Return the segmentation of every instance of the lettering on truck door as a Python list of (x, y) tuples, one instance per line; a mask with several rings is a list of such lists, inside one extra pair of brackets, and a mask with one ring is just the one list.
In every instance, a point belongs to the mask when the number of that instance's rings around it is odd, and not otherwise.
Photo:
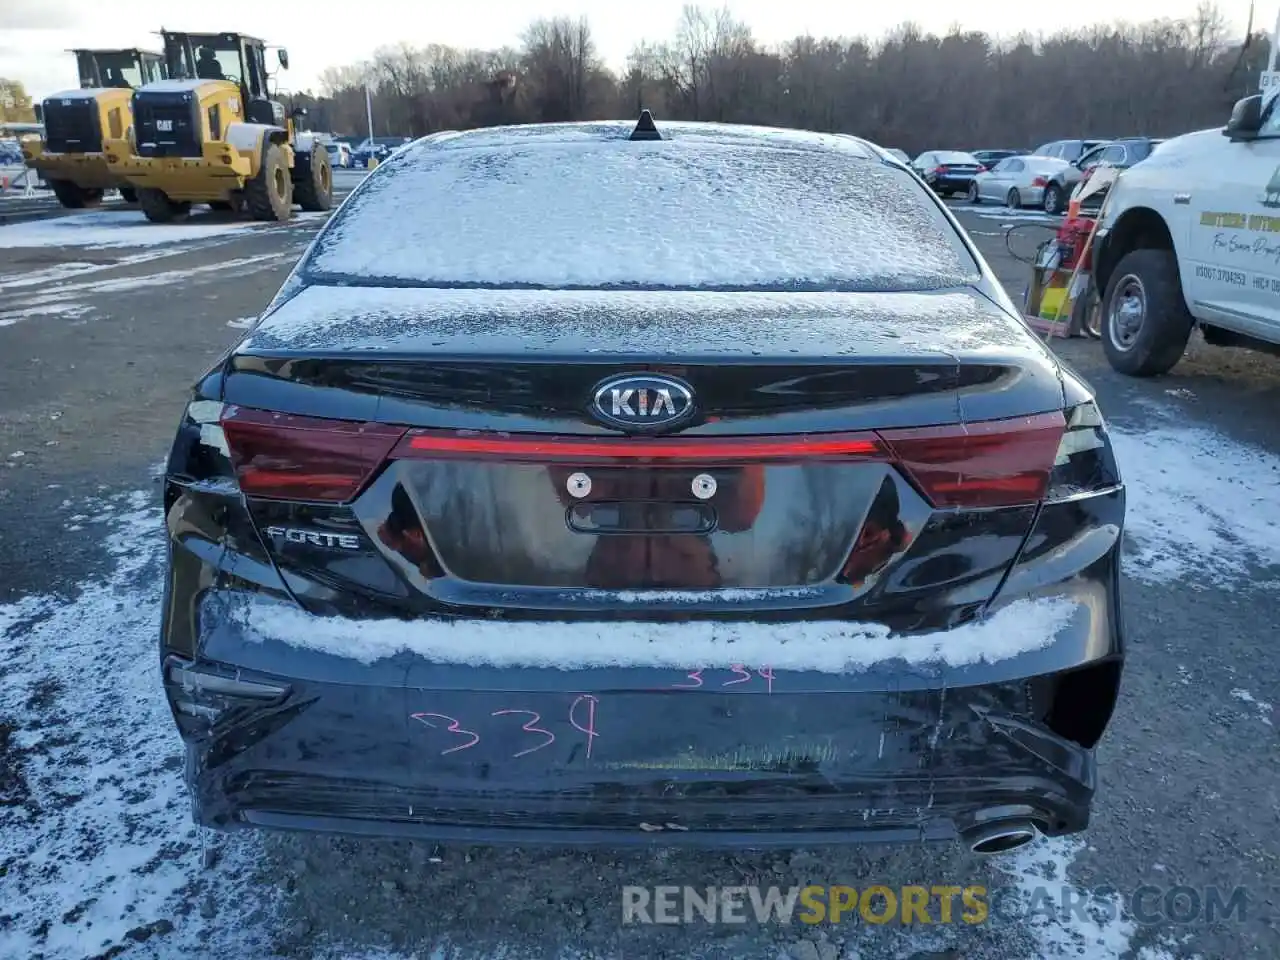
[(1262, 131), (1254, 141), (1225, 142), (1204, 159), (1213, 165), (1201, 169), (1191, 190), (1194, 214), (1190, 228), (1191, 276), (1182, 280), (1195, 311), (1232, 329), (1280, 342), (1280, 106), (1280, 100), (1273, 94), (1265, 108)]

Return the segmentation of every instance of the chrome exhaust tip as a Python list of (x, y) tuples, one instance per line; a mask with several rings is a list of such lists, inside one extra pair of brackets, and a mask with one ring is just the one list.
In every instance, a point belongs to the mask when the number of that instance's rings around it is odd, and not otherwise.
[(1035, 840), (1037, 833), (1035, 826), (1029, 822), (1007, 822), (984, 826), (970, 833), (967, 839), (971, 852), (983, 856), (989, 856), (1011, 852)]

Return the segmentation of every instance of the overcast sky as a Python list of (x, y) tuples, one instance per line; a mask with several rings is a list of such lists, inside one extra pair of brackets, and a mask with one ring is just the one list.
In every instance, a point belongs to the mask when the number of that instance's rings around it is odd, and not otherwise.
[[(637, 40), (662, 40), (673, 33), (684, 0), (352, 0), (299, 0), (242, 4), (196, 3), (191, 0), (0, 0), (0, 75), (23, 81), (37, 98), (78, 83), (73, 58), (64, 52), (71, 47), (159, 47), (159, 28), (199, 32), (227, 30), (249, 33), (288, 47), (292, 68), (280, 78), (283, 88), (298, 91), (315, 87), (320, 70), (328, 66), (358, 62), (380, 45), (406, 41), (419, 46), (434, 42), (464, 48), (493, 48), (516, 44), (526, 23), (540, 16), (588, 16), (601, 55), (610, 67), (619, 70)], [(873, 0), (730, 0), (727, 7), (766, 43), (777, 43), (807, 33), (819, 36), (881, 35), (908, 15), (927, 29), (942, 32), (953, 24), (1003, 35), (1060, 29), (1078, 17), (1144, 19), (1192, 14), (1197, 0), (1122, 0), (1094, 5), (1033, 0), (984, 0), (962, 4), (949, 0), (914, 0), (910, 3), (878, 3)], [(1221, 0), (1220, 7), (1233, 22), (1234, 32), (1242, 33), (1248, 16), (1249, 0)], [(1270, 30), (1276, 19), (1277, 0), (1258, 0), (1257, 27)]]

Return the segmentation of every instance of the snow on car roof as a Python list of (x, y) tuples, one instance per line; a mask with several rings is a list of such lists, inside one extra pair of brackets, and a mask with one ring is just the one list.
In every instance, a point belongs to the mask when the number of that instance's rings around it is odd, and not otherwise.
[(302, 272), (312, 282), (353, 282), (439, 286), (624, 287), (703, 288), (836, 286), (851, 289), (937, 289), (972, 282), (978, 268), (950, 223), (916, 180), (854, 138), (758, 128), (694, 124), (659, 124), (664, 141), (629, 141), (630, 124), (597, 123), (516, 127), (442, 134), (415, 142), (365, 180), (320, 236)]

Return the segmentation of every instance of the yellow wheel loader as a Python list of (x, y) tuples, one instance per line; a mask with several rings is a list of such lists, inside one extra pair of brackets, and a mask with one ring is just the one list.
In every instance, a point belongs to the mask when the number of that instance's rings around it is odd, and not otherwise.
[[(315, 136), (295, 132), (294, 122), (305, 110), (287, 116), (284, 107), (269, 95), (264, 42), (238, 33), (196, 34), (161, 30), (169, 79), (144, 85), (133, 93), (134, 137), (107, 140), (105, 148), (109, 168), (136, 189), (140, 207), (151, 222), (168, 222), (184, 218), (195, 202), (240, 212), (258, 220), (288, 221), (295, 201), (306, 211), (324, 211), (332, 206), (332, 169), (327, 151)], [(288, 69), (287, 51), (277, 48), (279, 66)]]
[(108, 189), (118, 189), (127, 202), (137, 202), (133, 190), (125, 180), (111, 171), (103, 151), (104, 140), (127, 138), (132, 123), (131, 108), (132, 88), (164, 78), (164, 61), (159, 53), (135, 49), (109, 50), (82, 49), (71, 51), (76, 57), (80, 80), (80, 89), (63, 91), (45, 99), (42, 105), (45, 130), (41, 139), (23, 143), (24, 163), (38, 172), (65, 208), (83, 208), (98, 205)]

